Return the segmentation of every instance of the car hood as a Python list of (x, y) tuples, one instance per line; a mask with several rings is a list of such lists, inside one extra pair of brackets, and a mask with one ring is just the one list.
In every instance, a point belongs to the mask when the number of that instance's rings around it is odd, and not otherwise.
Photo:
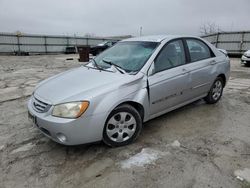
[(93, 97), (102, 93), (106, 92), (115, 87), (119, 87), (125, 83), (129, 83), (134, 80), (139, 78), (138, 76), (116, 73), (111, 72), (101, 71), (94, 69), (84, 67), (81, 67), (65, 72), (50, 78), (40, 83), (37, 87), (34, 93), (34, 96), (51, 104), (58, 104), (64, 102), (74, 101), (81, 100), (88, 100)]

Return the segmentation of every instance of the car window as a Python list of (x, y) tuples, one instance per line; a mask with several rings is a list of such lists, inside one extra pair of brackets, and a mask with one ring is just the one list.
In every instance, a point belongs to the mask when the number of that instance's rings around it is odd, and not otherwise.
[(110, 47), (111, 45), (112, 47), (112, 42), (107, 42), (106, 45)]
[(154, 63), (155, 63), (155, 73), (182, 65), (186, 63), (184, 47), (182, 42), (181, 40), (177, 40), (169, 43), (164, 47), (163, 48), (157, 57)]
[(207, 59), (212, 57), (211, 51), (208, 46), (201, 41), (200, 41), (196, 39), (187, 39), (186, 42), (187, 40), (187, 45), (189, 50), (191, 61), (192, 62), (198, 61), (200, 60)]

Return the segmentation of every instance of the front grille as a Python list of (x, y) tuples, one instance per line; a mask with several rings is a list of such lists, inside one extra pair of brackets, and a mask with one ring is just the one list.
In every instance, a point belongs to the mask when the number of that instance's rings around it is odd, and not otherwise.
[(44, 113), (48, 111), (50, 109), (51, 105), (48, 104), (40, 100), (39, 100), (33, 96), (32, 101), (32, 105), (34, 110), (40, 113)]

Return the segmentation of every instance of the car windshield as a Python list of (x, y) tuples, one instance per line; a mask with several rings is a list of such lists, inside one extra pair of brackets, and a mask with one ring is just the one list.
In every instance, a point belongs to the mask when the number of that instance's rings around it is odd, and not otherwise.
[(118, 66), (128, 73), (132, 73), (130, 74), (136, 73), (141, 69), (152, 54), (158, 45), (160, 43), (152, 42), (119, 42), (114, 46), (105, 51), (96, 57), (95, 60), (96, 64), (103, 69), (108, 69), (112, 66), (109, 64), (107, 64), (107, 61), (113, 63), (111, 64), (116, 65)]

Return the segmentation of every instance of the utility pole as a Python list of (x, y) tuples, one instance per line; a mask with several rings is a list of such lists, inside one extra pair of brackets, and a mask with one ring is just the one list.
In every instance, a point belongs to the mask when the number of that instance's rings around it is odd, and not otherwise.
[(140, 36), (142, 36), (142, 32), (143, 28), (141, 25), (140, 30)]
[(77, 41), (76, 34), (74, 33), (75, 44), (77, 47)]

